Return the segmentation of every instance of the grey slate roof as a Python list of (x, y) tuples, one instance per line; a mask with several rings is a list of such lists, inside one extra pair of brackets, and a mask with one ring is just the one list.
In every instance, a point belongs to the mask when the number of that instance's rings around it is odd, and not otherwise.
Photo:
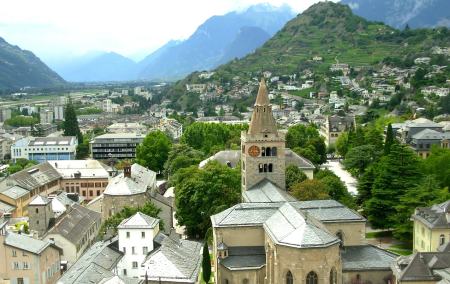
[(30, 252), (35, 254), (39, 254), (52, 244), (48, 241), (44, 241), (32, 238), (25, 235), (8, 232), (5, 239), (4, 243), (9, 246), (13, 247)]
[(156, 173), (142, 166), (134, 163), (131, 167), (131, 178), (125, 177), (123, 173), (113, 178), (109, 183), (104, 192), (105, 195), (131, 195), (138, 194), (146, 192), (150, 188), (155, 187), (156, 183)]
[(240, 203), (217, 214), (211, 216), (212, 223), (214, 227), (221, 227), (244, 226), (262, 226), (263, 223), (278, 210), (282, 203)]
[(224, 259), (219, 260), (221, 265), (225, 267), (230, 270), (234, 270), (237, 269), (241, 270), (246, 269), (259, 269), (266, 264), (266, 257), (265, 250), (264, 246), (258, 246), (254, 247), (228, 247), (228, 256)]
[(161, 234), (162, 239), (161, 246), (148, 255), (144, 263), (145, 268), (147, 272), (148, 279), (153, 281), (162, 280), (160, 281), (187, 283), (196, 283), (200, 269), (202, 244), (194, 241), (180, 239), (174, 235), (166, 236)]
[(113, 248), (112, 243), (106, 241), (104, 242), (98, 242), (92, 245), (62, 276), (58, 281), (58, 283), (69, 284), (76, 283), (87, 284), (100, 283), (105, 278), (112, 278), (114, 275), (111, 271), (115, 268), (117, 264), (123, 256), (123, 253)]
[(430, 228), (450, 228), (450, 222), (448, 222), (446, 216), (446, 212), (450, 212), (450, 200), (439, 204), (437, 204), (430, 207), (420, 207), (416, 209), (415, 214), (413, 214), (412, 218), (417, 220), (421, 222)]
[(159, 224), (159, 220), (150, 216), (144, 214), (140, 212), (137, 212), (136, 214), (130, 217), (125, 219), (121, 222), (117, 228), (121, 229), (126, 228), (154, 228)]
[(285, 161), (286, 167), (290, 165), (294, 165), (300, 168), (301, 169), (312, 170), (316, 169), (313, 163), (307, 159), (301, 156), (294, 152), (290, 149), (286, 148), (285, 151)]
[(1, 201), (0, 202), (0, 216), (4, 213), (9, 213), (15, 210), (15, 207), (6, 203), (5, 203)]
[(440, 270), (445, 270), (450, 268), (450, 252), (434, 252), (420, 253), (421, 252), (408, 256), (404, 256), (400, 257), (393, 263), (391, 267), (394, 273), (400, 281), (438, 281), (442, 279), (441, 275), (438, 275), (436, 272)]
[(374, 246), (368, 245), (363, 245), (359, 246), (346, 246), (344, 250), (341, 250), (342, 268), (343, 272), (354, 271), (383, 270), (390, 270), (390, 266), (397, 256), (394, 254)]
[(4, 181), (4, 186), (1, 190), (0, 188), (0, 193), (10, 198), (15, 200), (29, 193), (30, 191), (18, 185), (14, 185), (9, 187), (6, 185), (7, 181)]
[(270, 181), (266, 179), (264, 179), (249, 189), (242, 193), (244, 201), (247, 202), (277, 202), (292, 201), (296, 200), (284, 190), (281, 189)]
[(432, 129), (425, 129), (413, 135), (412, 138), (418, 140), (422, 139), (431, 140), (436, 140), (449, 139), (450, 137), (450, 133), (444, 133), (436, 131)]
[(52, 201), (48, 198), (44, 196), (38, 195), (36, 195), (29, 204), (30, 205), (45, 205), (51, 202)]
[(42, 163), (15, 173), (8, 178), (15, 182), (15, 183), (28, 190), (32, 190), (33, 189), (44, 185), (52, 181), (57, 180), (61, 178), (61, 175), (47, 162)]
[(47, 235), (56, 234), (60, 235), (74, 244), (79, 244), (81, 240), (90, 229), (93, 224), (97, 222), (100, 226), (101, 220), (101, 213), (96, 212), (86, 208), (77, 204), (73, 204), (72, 209), (48, 231)]
[(294, 206), (304, 212), (306, 212), (318, 220), (325, 223), (340, 222), (364, 222), (367, 220), (351, 209), (334, 200), (314, 200), (312, 201), (300, 201), (295, 203)]
[(325, 229), (319, 227), (310, 220), (290, 203), (284, 203), (272, 216), (265, 221), (264, 228), (273, 241), (281, 245), (303, 248), (318, 247), (326, 247), (339, 243), (340, 241), (337, 237), (331, 234)]

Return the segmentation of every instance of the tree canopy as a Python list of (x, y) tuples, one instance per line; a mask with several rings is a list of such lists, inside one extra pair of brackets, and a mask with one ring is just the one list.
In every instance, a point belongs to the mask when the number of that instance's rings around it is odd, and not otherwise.
[(326, 162), (326, 157), (327, 151), (323, 136), (321, 137), (316, 127), (312, 125), (307, 126), (299, 124), (294, 126), (290, 127), (286, 135), (286, 146), (294, 150), (298, 154), (310, 160), (315, 164), (321, 164)]
[(175, 174), (179, 169), (186, 168), (193, 165), (197, 165), (203, 160), (204, 156), (203, 152), (196, 150), (189, 146), (185, 144), (175, 144), (169, 152), (168, 157), (164, 165), (164, 172), (165, 176), (169, 178), (171, 176)]
[(177, 209), (176, 216), (179, 224), (186, 226), (187, 234), (191, 237), (199, 237), (204, 236), (206, 232), (211, 225), (210, 216), (220, 212), (240, 202), (241, 193), (241, 177), (239, 168), (233, 169), (214, 161), (207, 164), (203, 169), (199, 169), (197, 165), (186, 168), (180, 169), (172, 179), (173, 184), (176, 190), (175, 199)]
[(164, 165), (168, 158), (168, 155), (172, 145), (171, 141), (167, 135), (163, 132), (158, 130), (149, 133), (144, 139), (142, 143), (137, 146), (136, 151), (136, 162), (139, 164), (156, 172), (162, 172), (164, 168)]

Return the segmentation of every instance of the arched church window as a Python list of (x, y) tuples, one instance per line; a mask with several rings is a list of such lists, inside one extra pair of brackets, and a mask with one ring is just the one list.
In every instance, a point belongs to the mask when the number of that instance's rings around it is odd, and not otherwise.
[(313, 271), (312, 271), (308, 273), (306, 277), (306, 284), (318, 284), (318, 278), (317, 274)]
[(264, 156), (262, 157), (266, 156), (266, 148), (265, 147), (261, 147), (261, 156)]
[(272, 147), (271, 152), (272, 156), (277, 156), (277, 147)]
[(268, 170), (268, 165), (266, 164), (264, 164), (264, 172), (267, 172)]
[(337, 272), (335, 268), (333, 267), (330, 272), (330, 284), (337, 284)]
[(268, 166), (268, 170), (269, 172), (273, 172), (273, 165), (271, 162)]
[(263, 164), (259, 164), (259, 172), (262, 173), (263, 172), (263, 168), (264, 168)]
[(266, 156), (271, 156), (271, 149), (272, 148), (268, 147), (266, 149)]
[(286, 284), (293, 284), (293, 276), (291, 272), (292, 271), (288, 271), (286, 275)]

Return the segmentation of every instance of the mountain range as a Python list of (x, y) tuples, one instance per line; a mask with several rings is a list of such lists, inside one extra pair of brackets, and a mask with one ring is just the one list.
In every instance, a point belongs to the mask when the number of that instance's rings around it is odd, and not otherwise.
[(181, 41), (171, 41), (137, 63), (116, 53), (102, 53), (88, 60), (81, 58), (59, 65), (51, 66), (68, 81), (120, 81), (140, 79), (145, 80), (168, 80), (179, 79), (196, 70), (209, 70), (234, 58), (240, 58), (253, 51), (260, 46), (274, 34), (283, 27), (286, 22), (295, 16), (290, 7), (286, 6), (276, 7), (266, 4), (250, 6), (247, 10), (240, 12), (231, 12), (221, 16), (214, 16), (205, 21), (188, 39)]
[(17, 89), (25, 87), (46, 87), (64, 84), (64, 80), (47, 66), (37, 57), (31, 52), (10, 44), (0, 37), (0, 89)]
[(395, 28), (402, 29), (407, 25), (412, 28), (417, 28), (443, 26), (450, 27), (450, 0), (342, 0), (340, 3), (349, 5), (354, 13), (369, 20), (383, 22)]

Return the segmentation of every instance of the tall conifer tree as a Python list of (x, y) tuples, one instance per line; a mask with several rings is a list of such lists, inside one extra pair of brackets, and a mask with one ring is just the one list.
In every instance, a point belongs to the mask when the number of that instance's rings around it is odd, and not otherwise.
[(83, 142), (83, 137), (79, 128), (78, 122), (75, 110), (71, 102), (69, 102), (66, 107), (65, 110), (65, 119), (63, 123), (64, 136), (76, 136), (78, 140), (78, 144), (82, 144)]

